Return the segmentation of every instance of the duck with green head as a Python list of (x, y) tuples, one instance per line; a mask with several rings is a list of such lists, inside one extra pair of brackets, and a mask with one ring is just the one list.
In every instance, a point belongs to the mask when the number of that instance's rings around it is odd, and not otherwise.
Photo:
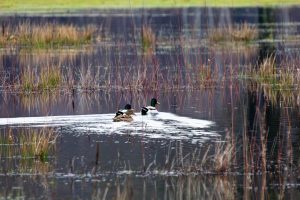
[(157, 100), (156, 98), (152, 98), (151, 101), (150, 106), (148, 106), (142, 107), (141, 114), (142, 115), (147, 115), (149, 113), (153, 113), (157, 114), (158, 112), (156, 108), (156, 106), (160, 104)]
[(122, 122), (120, 121), (131, 122), (133, 120), (132, 115), (136, 115), (134, 114), (134, 110), (132, 109), (130, 104), (126, 104), (124, 108), (125, 109), (119, 110), (117, 111), (115, 117), (113, 119), (114, 122)]

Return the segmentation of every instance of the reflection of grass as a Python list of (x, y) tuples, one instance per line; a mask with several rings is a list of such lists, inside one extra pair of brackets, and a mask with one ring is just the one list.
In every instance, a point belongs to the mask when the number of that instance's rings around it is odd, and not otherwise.
[(17, 0), (12, 1), (8, 0), (2, 0), (0, 3), (0, 10), (7, 11), (35, 11), (42, 10), (73, 9), (96, 8), (117, 8), (148, 7), (168, 7), (191, 6), (220, 6), (231, 7), (238, 6), (236, 7), (247, 6), (267, 6), (278, 5), (299, 4), (299, 0), (285, 0), (284, 2), (281, 0), (262, 0), (258, 1), (244, 0), (231, 0), (230, 2), (223, 0), (208, 1), (206, 0), (175, 0), (177, 1), (170, 0), (166, 0), (162, 1), (158, 0), (149, 1), (137, 0), (128, 1), (116, 0), (101, 0), (103, 1), (95, 0), (84, 1), (78, 0), (57, 0), (53, 1), (47, 0), (42, 1), (36, 0), (31, 0), (27, 1)]
[(254, 40), (257, 39), (258, 35), (258, 31), (256, 27), (247, 23), (243, 23), (243, 24), (236, 26), (232, 26), (220, 28), (211, 29), (208, 33), (208, 40), (214, 43), (225, 42), (233, 42), (231, 41), (238, 42), (249, 42)]
[[(162, 181), (161, 187), (156, 187), (156, 184), (153, 188), (153, 180), (143, 179), (138, 179), (129, 176), (125, 176), (124, 180), (119, 180), (119, 177), (110, 187), (108, 191), (107, 195), (110, 199), (119, 200), (128, 200), (133, 199), (137, 196), (144, 197), (151, 199), (211, 199), (219, 200), (224, 199), (235, 199), (236, 190), (237, 190), (235, 177), (217, 176), (199, 176), (189, 175), (187, 176), (176, 176), (164, 177)], [(98, 189), (94, 194), (92, 199), (103, 199), (104, 194), (103, 190), (99, 190), (99, 187), (94, 187)], [(139, 190), (135, 189), (137, 182), (140, 185), (144, 185), (143, 189)], [(140, 184), (140, 180), (143, 180)]]
[(48, 159), (49, 153), (54, 147), (56, 140), (57, 136), (53, 129), (47, 129), (45, 128), (39, 131), (36, 129), (25, 129), (13, 134), (12, 130), (10, 129), (6, 132), (2, 132), (0, 137), (1, 153), (1, 157), (9, 158), (15, 156), (21, 156), (21, 158), (35, 158), (42, 161), (46, 161)]
[(43, 161), (48, 159), (49, 152), (50, 148), (52, 148), (53, 144), (54, 143), (55, 143), (57, 137), (53, 130), (51, 129), (49, 130), (43, 129), (39, 132), (33, 130), (25, 131), (24, 132), (20, 134), (20, 140), (21, 150), (20, 150), (22, 157), (26, 158), (27, 157), (34, 157), (39, 159)]
[(295, 90), (287, 89), (281, 89), (275, 88), (271, 85), (267, 84), (262, 84), (259, 82), (253, 81), (249, 81), (248, 84), (248, 90), (252, 92), (255, 91), (259, 90), (263, 91), (263, 92), (265, 99), (273, 105), (277, 105), (280, 103), (281, 105), (290, 106), (296, 106), (298, 99), (300, 98), (299, 93), (299, 89), (293, 89)]
[(44, 48), (66, 46), (75, 46), (91, 42), (93, 34), (97, 28), (89, 26), (82, 28), (76, 27), (72, 25), (46, 24), (37, 25), (33, 25), (29, 23), (22, 23), (16, 26), (6, 25), (2, 24), (2, 32), (0, 35), (0, 46), (12, 46), (19, 45), (28, 47), (33, 48)]

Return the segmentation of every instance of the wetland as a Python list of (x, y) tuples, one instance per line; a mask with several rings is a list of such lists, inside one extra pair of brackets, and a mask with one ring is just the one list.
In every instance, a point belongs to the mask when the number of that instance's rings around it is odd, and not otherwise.
[[(69, 13), (5, 14), (0, 17), (0, 167), (0, 199), (184, 199), (298, 199), (300, 195), (299, 149), (300, 89), (300, 7), (194, 8), (165, 9), (122, 9), (78, 11)], [(127, 103), (131, 104), (137, 114), (132, 122), (112, 122), (115, 112)], [(160, 103), (157, 115), (144, 117), (139, 114), (141, 107), (149, 104), (152, 97), (156, 97)]]

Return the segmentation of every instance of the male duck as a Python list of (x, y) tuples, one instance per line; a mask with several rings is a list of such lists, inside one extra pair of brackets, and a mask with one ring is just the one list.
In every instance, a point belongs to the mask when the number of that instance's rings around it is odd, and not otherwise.
[(156, 98), (152, 98), (151, 100), (151, 104), (150, 106), (142, 107), (141, 114), (142, 115), (147, 115), (148, 111), (152, 113), (156, 113), (158, 112), (156, 108), (156, 106), (160, 104), (157, 100)]
[(117, 111), (115, 117), (113, 119), (114, 122), (121, 122), (119, 121), (131, 122), (133, 120), (132, 115), (136, 115), (134, 114), (134, 110), (132, 109), (130, 104), (126, 104), (124, 108), (125, 109), (119, 110)]

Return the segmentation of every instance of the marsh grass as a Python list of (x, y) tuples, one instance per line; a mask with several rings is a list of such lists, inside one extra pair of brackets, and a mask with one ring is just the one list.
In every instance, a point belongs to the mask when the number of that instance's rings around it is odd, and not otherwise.
[(211, 145), (199, 148), (195, 148), (193, 152), (185, 153), (183, 146), (181, 142), (170, 143), (167, 152), (165, 161), (163, 165), (161, 166), (158, 165), (155, 159), (146, 167), (148, 173), (150, 170), (162, 173), (171, 172), (176, 172), (186, 174), (192, 173), (203, 174), (224, 174), (229, 173), (234, 165), (233, 158), (235, 157), (236, 153), (229, 137), (223, 142), (217, 142)]
[(2, 132), (0, 137), (1, 157), (8, 159), (16, 157), (21, 157), (22, 159), (33, 158), (37, 159), (37, 160), (45, 162), (48, 158), (50, 154), (55, 148), (56, 140), (58, 136), (53, 129), (44, 128), (40, 130), (36, 129), (21, 129), (19, 133), (14, 133), (12, 129), (7, 130)]
[(258, 37), (258, 30), (256, 26), (247, 23), (243, 23), (235, 26), (229, 25), (231, 26), (210, 29), (208, 32), (208, 40), (213, 43), (236, 42), (241, 42), (248, 43), (257, 39)]
[(62, 25), (53, 23), (39, 24), (31, 24), (26, 22), (24, 23), (20, 23), (15, 26), (11, 25), (7, 25), (0, 36), (0, 47), (19, 46), (23, 47), (36, 48), (55, 48), (65, 46), (76, 46), (84, 44), (87, 44), (91, 42), (96, 31), (96, 26), (88, 26), (80, 28), (73, 25)]
[(53, 66), (50, 66), (42, 68), (39, 71), (38, 68), (33, 68), (29, 67), (25, 68), (23, 74), (22, 72), (20, 76), (19, 85), (16, 87), (23, 92), (28, 93), (39, 91), (41, 91), (52, 90), (57, 88), (62, 85), (63, 76), (59, 67)]
[(25, 131), (21, 133), (19, 137), (20, 143), (20, 148), (21, 156), (24, 158), (28, 158), (26, 157), (33, 158), (31, 157), (38, 159), (42, 161), (46, 161), (49, 155), (49, 151), (53, 148), (57, 138), (57, 134), (55, 133), (53, 129), (43, 129), (39, 131), (32, 129), (27, 130), (29, 131)]
[(217, 85), (217, 82), (219, 79), (218, 71), (211, 65), (201, 64), (198, 69), (199, 71), (198, 79), (200, 87), (209, 88), (211, 88)]
[(276, 65), (275, 58), (275, 56), (270, 56), (266, 58), (265, 58), (262, 63), (258, 66), (258, 70), (252, 67), (251, 68), (247, 73), (250, 75), (250, 79), (255, 80), (262, 84), (270, 85), (273, 89), (282, 90), (290, 90), (294, 88), (299, 82), (299, 69), (292, 67), (287, 66), (286, 63), (282, 63), (278, 65)]
[(144, 25), (143, 27), (142, 25), (141, 38), (141, 42), (142, 48), (145, 53), (150, 53), (154, 51), (155, 51), (156, 39), (156, 38), (155, 34), (150, 26), (148, 26)]
[(231, 168), (233, 165), (233, 159), (235, 152), (234, 153), (234, 148), (230, 142), (229, 141), (222, 144), (223, 143), (217, 143), (215, 147), (215, 151), (213, 156), (214, 170), (215, 172), (220, 173), (230, 172)]

